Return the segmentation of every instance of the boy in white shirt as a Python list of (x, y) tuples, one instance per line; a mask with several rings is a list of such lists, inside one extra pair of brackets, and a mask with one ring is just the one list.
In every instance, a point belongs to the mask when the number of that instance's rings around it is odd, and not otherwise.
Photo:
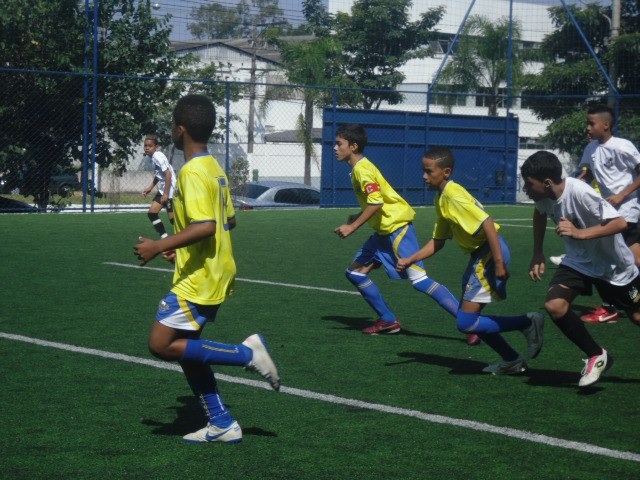
[(144, 150), (146, 155), (151, 159), (154, 169), (154, 176), (152, 181), (149, 186), (141, 192), (145, 196), (148, 194), (157, 186), (157, 191), (149, 208), (148, 213), (148, 217), (157, 233), (163, 238), (168, 236), (164, 225), (158, 214), (164, 206), (167, 210), (170, 223), (173, 224), (174, 215), (173, 206), (173, 200), (176, 183), (176, 175), (174, 170), (167, 158), (159, 149), (158, 138), (156, 135), (146, 135), (144, 142)]
[[(585, 149), (579, 166), (584, 172), (578, 177), (588, 182), (597, 181), (603, 198), (614, 207), (627, 222), (627, 228), (622, 232), (622, 236), (634, 255), (636, 266), (640, 266), (640, 230), (638, 223), (640, 216), (640, 206), (637, 190), (640, 186), (640, 153), (629, 140), (613, 136), (614, 113), (612, 109), (603, 105), (590, 107), (587, 116), (587, 129), (590, 142)], [(619, 315), (613, 306), (605, 303), (591, 312), (582, 316), (582, 320), (589, 323), (615, 322)]]
[(613, 358), (593, 338), (576, 313), (571, 310), (571, 306), (577, 295), (591, 295), (593, 286), (605, 301), (625, 311), (633, 322), (640, 325), (640, 279), (633, 255), (620, 233), (627, 229), (627, 223), (617, 210), (586, 183), (574, 178), (562, 178), (562, 166), (557, 157), (550, 152), (539, 151), (528, 158), (521, 167), (525, 193), (535, 202), (533, 221), (533, 252), (529, 275), (534, 282), (539, 281), (545, 272), (545, 261), (543, 246), (548, 216), (556, 223), (556, 233), (564, 238), (566, 255), (551, 281), (545, 300), (545, 308), (562, 333), (587, 355), (579, 386), (586, 387), (598, 381), (602, 373), (612, 366)]

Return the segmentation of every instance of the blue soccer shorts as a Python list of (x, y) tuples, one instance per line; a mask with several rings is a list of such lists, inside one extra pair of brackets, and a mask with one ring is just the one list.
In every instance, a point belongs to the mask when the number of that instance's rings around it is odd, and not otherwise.
[(411, 256), (420, 249), (419, 245), (413, 224), (409, 223), (388, 235), (382, 235), (378, 233), (374, 233), (364, 244), (355, 256), (354, 262), (364, 265), (369, 265), (373, 263), (384, 266), (386, 272), (390, 279), (405, 279), (409, 278), (413, 283), (427, 276), (422, 261), (416, 262), (404, 271), (399, 273), (396, 269), (396, 265), (399, 258), (405, 258)]
[[(503, 280), (496, 278), (495, 273), (495, 264), (488, 242), (472, 253), (462, 280), (463, 300), (476, 303), (486, 304), (505, 299), (507, 295), (506, 288), (507, 279)], [(510, 249), (500, 234), (499, 239), (504, 263), (507, 269), (510, 263)]]

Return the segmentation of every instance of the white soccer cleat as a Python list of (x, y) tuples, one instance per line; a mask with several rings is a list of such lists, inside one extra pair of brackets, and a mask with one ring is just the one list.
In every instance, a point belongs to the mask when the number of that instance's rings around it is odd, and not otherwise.
[(598, 381), (602, 373), (603, 373), (610, 368), (613, 362), (613, 358), (608, 355), (607, 351), (603, 348), (601, 354), (592, 357), (588, 359), (584, 359), (585, 365), (581, 373), (582, 375), (579, 381), (579, 387), (584, 387), (592, 385)]
[(549, 259), (554, 265), (559, 266), (562, 262), (563, 257), (564, 259), (565, 254), (561, 254), (563, 255), (555, 256), (550, 256)]
[(266, 341), (261, 334), (253, 334), (246, 339), (241, 343), (253, 351), (253, 355), (252, 359), (246, 366), (247, 369), (258, 373), (268, 380), (271, 386), (275, 391), (279, 390), (281, 383), (277, 368), (274, 363), (269, 353)]
[(183, 440), (187, 442), (198, 443), (216, 442), (229, 443), (238, 443), (242, 441), (242, 431), (236, 420), (229, 427), (223, 428), (210, 424), (203, 428), (195, 432), (188, 434), (183, 437)]

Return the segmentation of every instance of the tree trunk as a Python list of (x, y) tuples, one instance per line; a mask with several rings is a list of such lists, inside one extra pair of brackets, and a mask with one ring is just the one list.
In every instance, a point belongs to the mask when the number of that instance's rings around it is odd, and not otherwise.
[(305, 113), (304, 124), (305, 132), (304, 139), (305, 137), (304, 148), (304, 183), (307, 185), (311, 185), (311, 162), (313, 146), (313, 102), (311, 98), (305, 98)]

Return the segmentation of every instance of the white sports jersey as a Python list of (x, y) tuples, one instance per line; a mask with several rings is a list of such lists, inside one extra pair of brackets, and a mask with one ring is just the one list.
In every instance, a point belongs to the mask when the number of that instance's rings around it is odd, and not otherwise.
[(162, 195), (164, 193), (165, 183), (165, 173), (168, 168), (171, 172), (171, 184), (169, 194), (169, 198), (173, 198), (176, 184), (176, 175), (174, 170), (167, 158), (161, 151), (156, 151), (151, 158), (154, 169), (154, 175), (158, 180), (157, 185), (156, 183), (158, 193)]
[[(602, 195), (605, 198), (620, 192), (626, 187), (635, 181), (637, 177), (636, 169), (640, 162), (640, 153), (630, 141), (622, 138), (612, 137), (603, 144), (596, 140), (589, 143), (584, 151), (579, 167), (585, 166), (589, 168), (598, 184)], [(638, 200), (638, 192), (634, 192), (625, 199), (618, 209), (621, 215), (630, 223), (637, 223), (640, 217), (640, 204)]]
[[(604, 280), (614, 285), (627, 285), (639, 274), (635, 263), (633, 254), (627, 246), (621, 234), (586, 240), (580, 240), (564, 236), (566, 254), (562, 264), (590, 277)], [(586, 228), (601, 224), (606, 220), (613, 219), (621, 216), (619, 212), (583, 181), (570, 177), (565, 179), (565, 188), (561, 197), (557, 200), (545, 199), (535, 202), (535, 207), (539, 212), (544, 213), (557, 224), (562, 216), (570, 221), (578, 228)]]

